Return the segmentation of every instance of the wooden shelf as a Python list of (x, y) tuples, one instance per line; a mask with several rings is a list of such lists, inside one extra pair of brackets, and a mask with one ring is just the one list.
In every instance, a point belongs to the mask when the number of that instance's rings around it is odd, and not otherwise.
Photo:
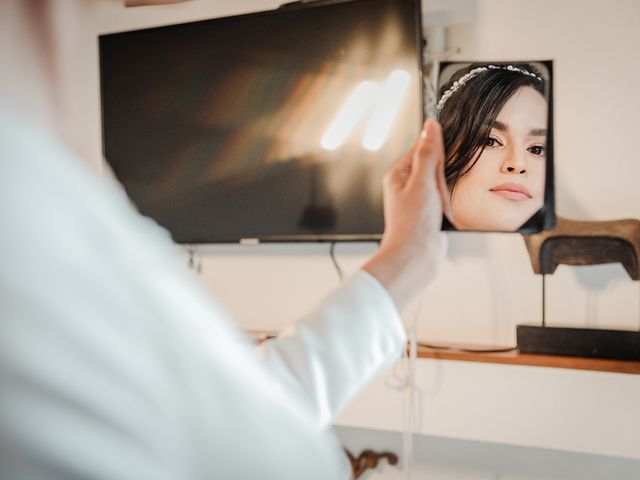
[[(427, 358), (473, 362), (503, 364), (596, 371), (632, 374), (640, 374), (640, 361), (613, 360), (592, 358), (521, 353), (516, 349), (510, 349), (504, 346), (457, 344), (449, 344), (432, 347), (418, 344), (417, 358)], [(272, 339), (277, 335), (273, 332), (245, 331), (259, 344)], [(497, 350), (510, 350), (508, 351), (495, 351)]]
[(547, 355), (537, 354), (527, 354), (514, 350), (503, 352), (477, 352), (468, 350), (490, 350), (492, 347), (480, 346), (459, 345), (450, 347), (434, 348), (423, 346), (418, 346), (417, 357), (422, 358), (431, 358), (472, 362), (507, 364), (585, 370), (634, 374), (640, 374), (640, 361), (632, 361), (601, 359), (577, 357)]

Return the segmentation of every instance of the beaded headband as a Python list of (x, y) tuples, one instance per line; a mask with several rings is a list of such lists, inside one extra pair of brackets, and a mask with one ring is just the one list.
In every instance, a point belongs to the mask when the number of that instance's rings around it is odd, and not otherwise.
[(436, 107), (436, 111), (440, 112), (448, 98), (450, 97), (466, 83), (477, 75), (490, 69), (497, 69), (517, 72), (535, 78), (540, 81), (542, 81), (541, 77), (524, 69), (510, 65), (486, 65), (488, 66), (478, 67), (473, 69), (453, 83), (453, 85), (447, 90), (444, 93), (440, 99)]

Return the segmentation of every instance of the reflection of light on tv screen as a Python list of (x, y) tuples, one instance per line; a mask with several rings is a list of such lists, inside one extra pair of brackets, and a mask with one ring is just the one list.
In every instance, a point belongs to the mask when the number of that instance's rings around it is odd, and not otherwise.
[(342, 146), (359, 123), (369, 114), (369, 117), (361, 146), (371, 151), (377, 151), (384, 143), (391, 129), (395, 118), (401, 106), (409, 85), (410, 76), (406, 71), (397, 69), (390, 74), (382, 86), (372, 81), (363, 81), (357, 85), (333, 120), (321, 139), (321, 147), (327, 150), (335, 150)]
[(321, 142), (321, 146), (327, 150), (334, 150), (340, 147), (346, 140), (349, 135), (360, 121), (371, 108), (375, 101), (380, 87), (376, 83), (369, 81), (363, 81), (353, 91), (323, 136)]
[(410, 76), (406, 71), (400, 70), (395, 70), (389, 76), (382, 87), (371, 117), (367, 126), (362, 145), (367, 149), (373, 151), (379, 150), (386, 140), (395, 118), (400, 108), (409, 84)]

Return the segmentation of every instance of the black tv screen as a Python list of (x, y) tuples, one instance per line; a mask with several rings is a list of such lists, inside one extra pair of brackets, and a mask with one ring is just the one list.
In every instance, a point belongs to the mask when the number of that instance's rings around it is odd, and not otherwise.
[(103, 35), (99, 37), (104, 156), (138, 210), (166, 227), (177, 243), (205, 243), (242, 241), (353, 240), (379, 239), (383, 230), (382, 177), (418, 134), (422, 122), (421, 17), (419, 0), (359, 0), (321, 2), (283, 7), (276, 10), (161, 27)]

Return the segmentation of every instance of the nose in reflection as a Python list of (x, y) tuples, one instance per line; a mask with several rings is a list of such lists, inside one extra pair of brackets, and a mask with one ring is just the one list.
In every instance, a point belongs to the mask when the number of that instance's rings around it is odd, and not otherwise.
[(519, 155), (515, 152), (511, 152), (506, 155), (506, 157), (501, 166), (501, 173), (512, 173), (523, 174), (523, 175), (527, 173), (526, 164), (523, 156)]

